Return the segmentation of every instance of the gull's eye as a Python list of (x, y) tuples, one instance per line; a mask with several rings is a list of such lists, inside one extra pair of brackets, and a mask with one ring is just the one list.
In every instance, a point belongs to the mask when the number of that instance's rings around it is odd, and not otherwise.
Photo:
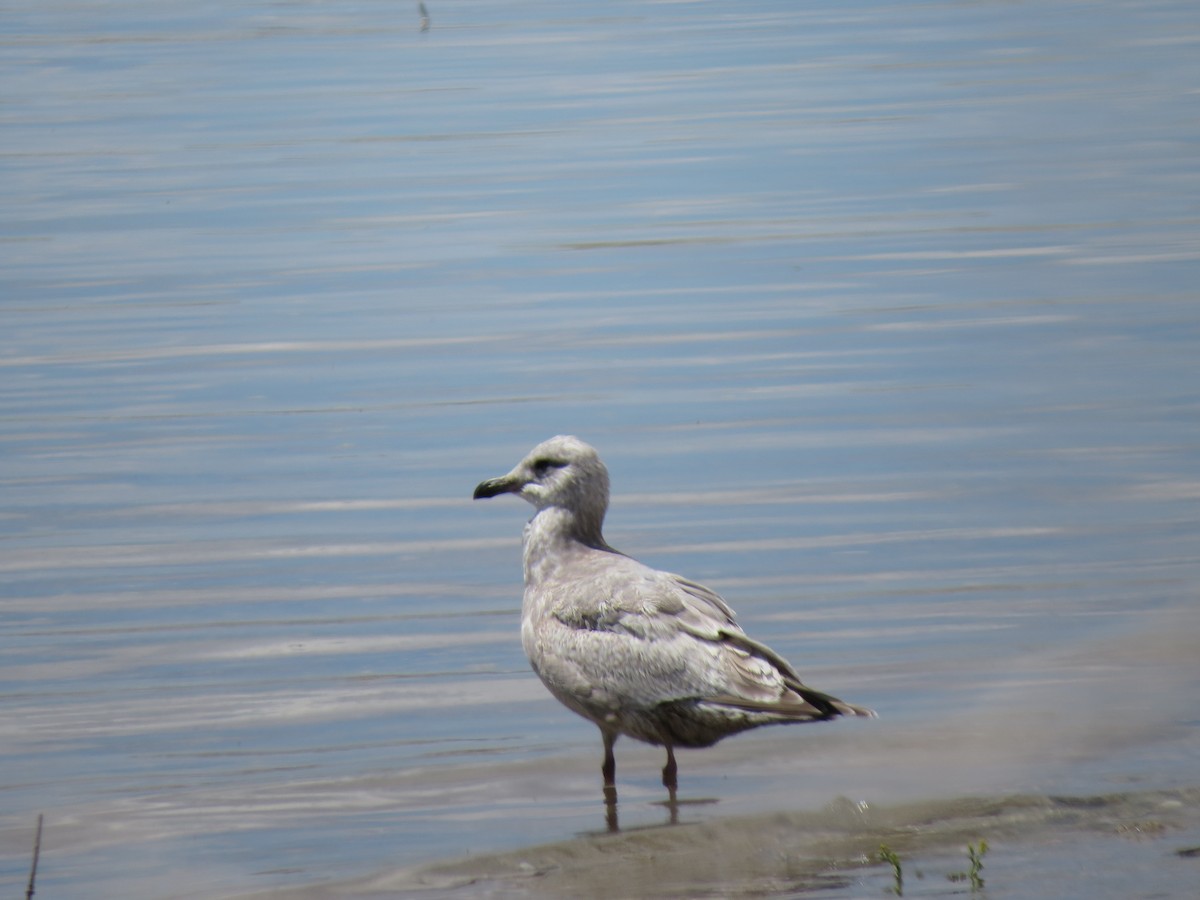
[(535, 477), (542, 478), (555, 469), (566, 467), (567, 463), (560, 461), (546, 458), (542, 458), (535, 461), (532, 466)]

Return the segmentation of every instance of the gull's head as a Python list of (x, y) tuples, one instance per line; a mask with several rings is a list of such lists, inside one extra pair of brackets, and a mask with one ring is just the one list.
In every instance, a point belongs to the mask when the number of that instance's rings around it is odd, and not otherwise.
[(554, 507), (563, 508), (581, 517), (602, 520), (608, 503), (609, 481), (607, 470), (594, 448), (575, 437), (559, 435), (539, 444), (508, 474), (481, 482), (473, 493), (474, 500), (513, 492), (540, 510)]

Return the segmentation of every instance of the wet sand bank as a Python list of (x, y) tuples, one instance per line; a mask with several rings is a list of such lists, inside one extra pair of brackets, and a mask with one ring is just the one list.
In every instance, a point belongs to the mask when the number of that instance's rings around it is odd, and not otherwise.
[(780, 812), (645, 828), (608, 835), (586, 835), (511, 852), (481, 855), (384, 872), (360, 879), (250, 895), (257, 898), (283, 896), (302, 898), (397, 896), (426, 897), (614, 897), (882, 896), (894, 886), (895, 870), (878, 859), (881, 845), (899, 856), (906, 896), (968, 894), (968, 844), (989, 843), (979, 875), (994, 896), (1085, 897), (1102, 881), (1111, 893), (1113, 880), (1128, 880), (1134, 889), (1128, 896), (1186, 897), (1200, 875), (1200, 786), (1181, 789), (1069, 797), (1026, 795), (1003, 797), (963, 797), (878, 807), (841, 798), (818, 811)]

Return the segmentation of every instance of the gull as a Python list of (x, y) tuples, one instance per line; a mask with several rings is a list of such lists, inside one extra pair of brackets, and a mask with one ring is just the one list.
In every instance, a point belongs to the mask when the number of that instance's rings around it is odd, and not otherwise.
[(875, 716), (874, 712), (806, 686), (784, 657), (744, 633), (726, 601), (713, 590), (679, 575), (653, 569), (609, 546), (601, 533), (609, 498), (609, 476), (595, 449), (576, 437), (558, 435), (538, 445), (506, 475), (484, 481), (474, 489), (474, 500), (512, 492), (531, 504), (537, 510), (523, 531), (524, 591), (521, 626), (522, 645), (536, 674), (562, 705), (599, 726), (604, 746), (603, 776), (606, 793), (615, 799), (615, 743), (620, 734), (667, 749), (662, 781), (673, 802), (677, 786), (676, 747), (704, 748), (730, 735), (761, 726), (831, 720), (840, 716)]

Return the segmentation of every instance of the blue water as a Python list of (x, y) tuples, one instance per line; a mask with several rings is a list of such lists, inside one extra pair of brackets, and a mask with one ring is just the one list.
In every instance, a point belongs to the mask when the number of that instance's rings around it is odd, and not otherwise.
[[(1105, 5), (818, 3), (429, 3), (433, 29), (420, 34), (415, 3), (49, 3), (9, 3), (0, 21), (3, 210), (0, 214), (0, 699), (0, 885), (15, 894), (25, 882), (36, 814), (47, 821), (38, 891), (52, 897), (221, 895), (544, 841), (601, 827), (596, 730), (556, 706), (529, 671), (518, 642), (520, 502), (471, 503), (470, 490), (552, 433), (576, 433), (600, 448), (614, 478), (608, 540), (638, 558), (708, 583), (728, 597), (748, 631), (794, 660), (808, 682), (881, 711), (880, 721), (745, 736), (680, 759), (683, 794), (718, 799), (691, 817), (972, 790), (1104, 792), (1114, 784), (1193, 785), (1200, 755), (1196, 600), (1200, 433), (1197, 166), (1200, 12), (1182, 2)], [(659, 821), (658, 750), (619, 745), (623, 825)]]

